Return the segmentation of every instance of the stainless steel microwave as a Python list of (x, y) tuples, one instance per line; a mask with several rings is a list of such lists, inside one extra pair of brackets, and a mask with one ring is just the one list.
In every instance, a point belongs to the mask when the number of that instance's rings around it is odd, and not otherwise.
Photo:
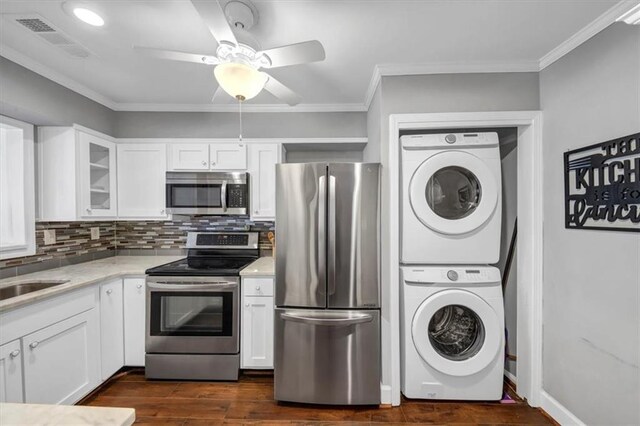
[(248, 174), (239, 172), (166, 172), (166, 205), (168, 213), (188, 215), (246, 215), (249, 211)]

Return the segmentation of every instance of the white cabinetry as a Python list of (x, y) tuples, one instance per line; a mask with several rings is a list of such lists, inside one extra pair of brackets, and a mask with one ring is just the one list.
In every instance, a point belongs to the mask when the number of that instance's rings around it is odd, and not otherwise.
[(25, 353), (23, 355), (24, 369), (25, 399), (26, 403), (53, 404), (72, 404), (92, 390), (100, 383), (99, 370), (99, 341), (98, 326), (95, 315), (95, 308), (74, 316), (28, 335), (22, 339)]
[(17, 339), (0, 346), (0, 402), (5, 402), (20, 403), (24, 402), (23, 394), (22, 373), (21, 341)]
[(101, 379), (104, 381), (121, 368), (124, 364), (124, 338), (123, 315), (123, 287), (121, 278), (116, 280), (107, 282), (100, 284), (100, 325), (101, 369)]
[(69, 127), (53, 127), (45, 126), (38, 129), (39, 135), (37, 146), (39, 219), (51, 221), (67, 221), (112, 218), (117, 214), (116, 162), (116, 150), (114, 142), (107, 136), (77, 126)]
[(250, 182), (251, 200), (250, 204), (252, 220), (275, 220), (275, 202), (276, 198), (275, 189), (276, 184), (275, 179), (275, 165), (280, 162), (281, 154), (281, 148), (279, 144), (265, 144), (258, 143), (249, 145), (249, 164)]
[(124, 364), (127, 366), (144, 366), (145, 362), (145, 278), (125, 278), (123, 287), (124, 293)]
[(162, 144), (121, 144), (117, 146), (118, 182), (118, 218), (126, 218), (166, 219), (165, 185), (166, 179), (165, 175), (167, 167), (166, 160), (166, 146)]
[(208, 171), (245, 170), (247, 167), (247, 158), (246, 145), (241, 143), (199, 144), (169, 144), (167, 149), (168, 155), (168, 169), (172, 171)]
[(242, 277), (242, 281), (241, 342), (241, 368), (248, 369), (273, 369), (274, 347), (273, 343), (274, 337), (274, 312), (273, 277), (257, 278)]

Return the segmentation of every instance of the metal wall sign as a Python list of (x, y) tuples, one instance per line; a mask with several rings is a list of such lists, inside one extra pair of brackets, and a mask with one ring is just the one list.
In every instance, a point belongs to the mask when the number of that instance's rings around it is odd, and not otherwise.
[(640, 232), (640, 133), (630, 135), (564, 153), (565, 181), (565, 227), (572, 229), (594, 229), (635, 232)]

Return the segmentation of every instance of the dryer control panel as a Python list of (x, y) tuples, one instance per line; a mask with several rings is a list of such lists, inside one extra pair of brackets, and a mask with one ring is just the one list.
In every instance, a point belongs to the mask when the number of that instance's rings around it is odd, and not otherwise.
[(500, 272), (497, 268), (484, 266), (480, 267), (450, 266), (426, 266), (422, 267), (403, 267), (403, 277), (405, 282), (417, 284), (470, 284), (495, 283), (501, 281), (501, 277)]

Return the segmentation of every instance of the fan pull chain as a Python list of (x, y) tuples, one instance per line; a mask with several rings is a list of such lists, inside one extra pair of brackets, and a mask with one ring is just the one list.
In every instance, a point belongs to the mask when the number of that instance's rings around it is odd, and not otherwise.
[(239, 104), (239, 142), (242, 142), (242, 100), (239, 96), (238, 98)]

